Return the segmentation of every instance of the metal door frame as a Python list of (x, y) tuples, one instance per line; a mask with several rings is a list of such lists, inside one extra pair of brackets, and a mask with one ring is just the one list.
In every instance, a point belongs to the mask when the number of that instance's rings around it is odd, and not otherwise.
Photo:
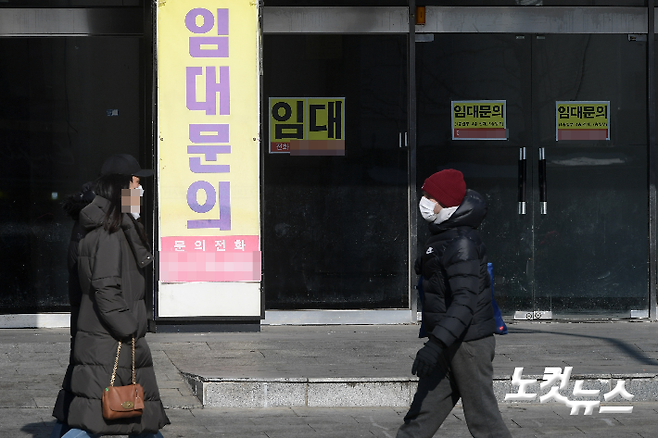
[(0, 37), (48, 37), (71, 36), (144, 36), (144, 25), (141, 7), (119, 7), (113, 8), (107, 7), (105, 8), (0, 8)]

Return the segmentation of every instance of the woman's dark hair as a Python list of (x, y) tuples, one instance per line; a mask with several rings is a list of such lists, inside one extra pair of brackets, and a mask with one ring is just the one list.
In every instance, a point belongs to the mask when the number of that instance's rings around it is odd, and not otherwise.
[[(110, 233), (118, 231), (121, 227), (123, 215), (121, 211), (121, 190), (130, 188), (129, 187), (132, 176), (116, 174), (112, 174), (102, 176), (96, 180), (94, 187), (95, 194), (104, 198), (110, 202), (110, 206), (106, 214), (104, 222), (104, 228)], [(150, 251), (150, 246), (148, 239), (142, 226), (135, 223), (135, 228), (140, 239), (143, 245)], [(130, 214), (129, 217), (133, 222), (136, 222)]]
[(110, 203), (104, 222), (104, 228), (110, 233), (116, 232), (120, 229), (122, 221), (121, 202), (121, 189), (128, 189), (132, 176), (116, 174), (100, 176), (95, 183), (94, 191), (97, 195), (107, 199)]

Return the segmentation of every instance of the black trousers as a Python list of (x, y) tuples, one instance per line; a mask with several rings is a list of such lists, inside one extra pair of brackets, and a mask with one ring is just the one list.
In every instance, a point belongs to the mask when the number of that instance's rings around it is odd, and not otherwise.
[(495, 353), (495, 340), (493, 335), (482, 339), (462, 342), (448, 349), (442, 357), (436, 370), (431, 374), (419, 380), (418, 388), (411, 406), (397, 434), (397, 438), (432, 438), (461, 396), (466, 423), (472, 436), (478, 438), (512, 438), (500, 414), (493, 390), (493, 368), (492, 363)]

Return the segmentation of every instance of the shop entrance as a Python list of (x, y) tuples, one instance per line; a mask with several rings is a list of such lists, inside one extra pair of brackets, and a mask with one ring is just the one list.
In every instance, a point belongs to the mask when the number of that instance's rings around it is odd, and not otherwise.
[[(149, 54), (150, 41), (144, 41), (144, 17), (151, 16), (141, 8), (11, 8), (0, 7), (0, 58), (4, 61), (0, 73), (0, 240), (3, 250), (0, 260), (0, 314), (27, 314), (7, 319), (8, 323), (33, 327), (39, 323), (30, 315), (47, 312), (64, 312), (69, 310), (67, 254), (74, 220), (64, 211), (63, 203), (80, 191), (83, 184), (95, 180), (105, 158), (116, 153), (131, 153), (145, 164), (152, 160), (150, 123), (151, 115), (151, 71)], [(153, 205), (152, 195), (157, 191), (151, 182), (145, 181), (147, 205)], [(54, 324), (69, 324), (68, 314), (49, 319)], [(143, 213), (142, 218), (151, 236), (153, 228), (148, 214)]]
[[(646, 135), (646, 46), (629, 35), (437, 34), (416, 45), (416, 61), (418, 100), (418, 183), (437, 170), (453, 166), (463, 171), (468, 185), (485, 196), (490, 209), (482, 230), (494, 268), (497, 301), (505, 313), (522, 318), (629, 317), (632, 310), (648, 310), (648, 279)], [(452, 138), (451, 101), (506, 101), (507, 140), (456, 140)], [(556, 102), (608, 102), (610, 140), (590, 139), (556, 140)], [(418, 223), (419, 243), (425, 240), (426, 225)]]
[[(409, 308), (408, 252), (408, 150), (406, 144), (407, 116), (407, 35), (361, 35), (325, 34), (285, 35), (265, 34), (263, 41), (264, 98), (263, 111), (263, 284), (267, 309), (352, 309)], [(290, 141), (314, 131), (330, 138), (320, 149), (290, 150)]]

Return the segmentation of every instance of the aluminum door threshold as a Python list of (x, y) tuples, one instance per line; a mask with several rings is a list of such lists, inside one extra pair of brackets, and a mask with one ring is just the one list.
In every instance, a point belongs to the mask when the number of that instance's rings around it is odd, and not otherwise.
[(265, 312), (265, 318), (262, 322), (263, 325), (369, 325), (392, 324), (407, 324), (416, 323), (416, 318), (412, 318), (414, 313), (409, 309), (382, 309), (378, 310), (271, 310)]

